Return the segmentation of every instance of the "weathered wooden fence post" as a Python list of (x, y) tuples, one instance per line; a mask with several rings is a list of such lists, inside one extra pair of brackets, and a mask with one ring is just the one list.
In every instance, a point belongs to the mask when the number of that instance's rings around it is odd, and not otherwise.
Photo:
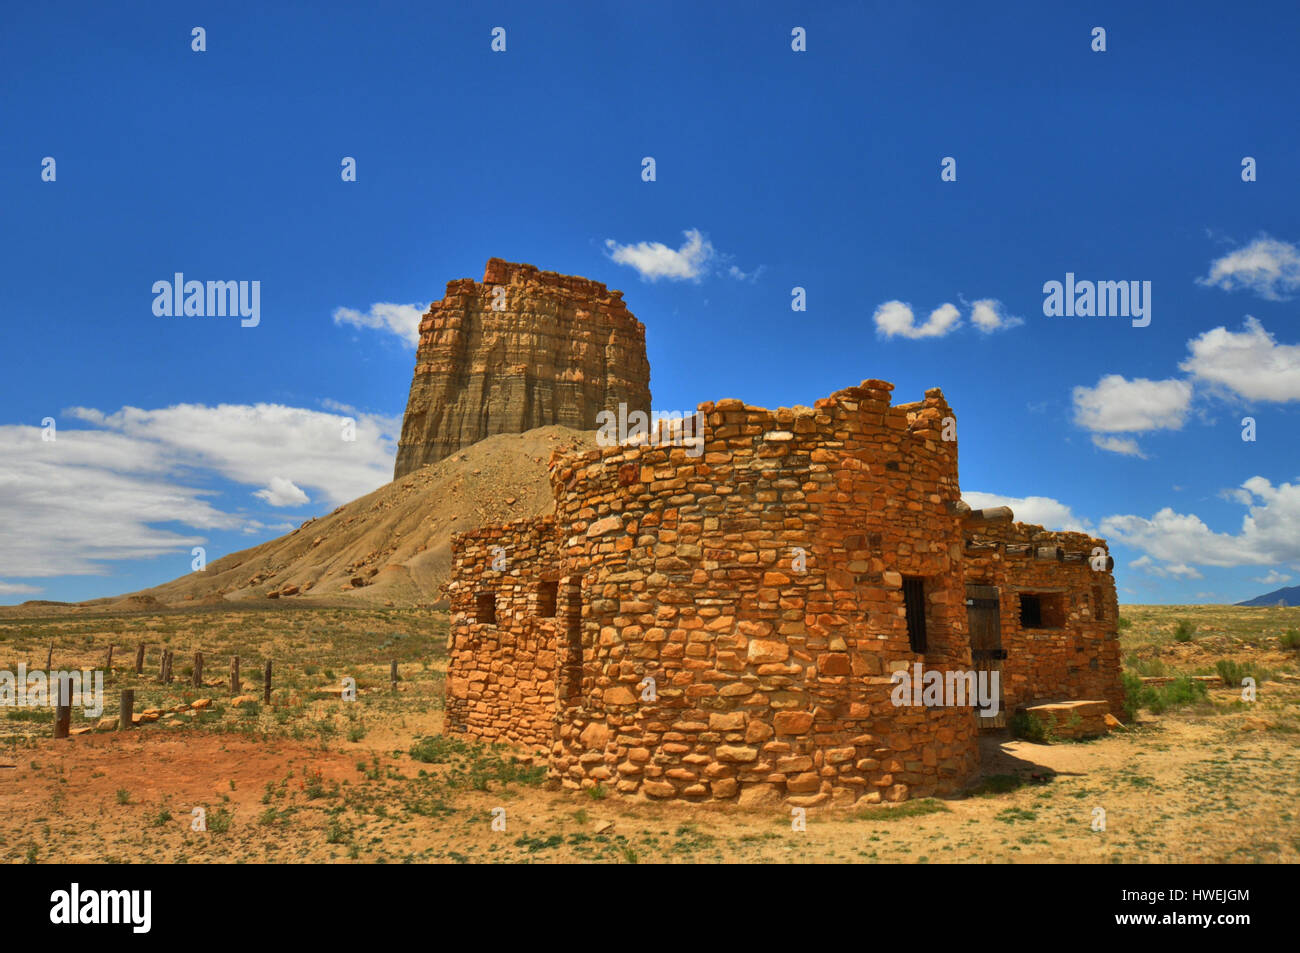
[(135, 672), (138, 676), (142, 673), (145, 656), (145, 642), (138, 643), (135, 664)]
[(202, 651), (196, 651), (194, 659), (193, 681), (192, 682), (194, 688), (201, 688), (203, 685), (202, 677), (203, 669), (203, 655)]
[(398, 663), (396, 659), (392, 659), (390, 665), (390, 679), (392, 691), (397, 691), (399, 677), (398, 676)]
[(238, 695), (241, 689), (240, 668), (240, 660), (237, 656), (231, 658), (231, 665), (230, 682), (232, 695)]
[(54, 738), (65, 738), (69, 736), (71, 709), (71, 680), (69, 675), (64, 675), (59, 678), (57, 690), (54, 724)]
[(106, 677), (111, 674), (114, 649), (114, 645), (110, 644), (108, 647), (105, 669)]
[(119, 724), (120, 730), (126, 730), (133, 727), (133, 710), (135, 693), (133, 689), (123, 689), (121, 693)]
[(264, 683), (264, 703), (269, 705), (271, 701), (272, 683), (272, 662), (268, 659), (265, 664)]
[(52, 666), (52, 656), (54, 645), (51, 641), (47, 655), (47, 659), (45, 665), (46, 672), (48, 673)]

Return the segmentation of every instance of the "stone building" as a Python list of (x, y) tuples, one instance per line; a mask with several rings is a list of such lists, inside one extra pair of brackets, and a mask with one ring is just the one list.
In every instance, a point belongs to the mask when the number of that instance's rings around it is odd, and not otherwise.
[[(973, 511), (960, 500), (954, 414), (937, 388), (915, 403), (891, 405), (892, 384), (870, 379), (802, 408), (767, 410), (730, 399), (700, 405), (702, 446), (682, 446), (681, 431), (662, 427), (640, 442), (551, 460), (555, 515), (455, 536), (449, 596), (452, 619), (446, 709), (447, 729), (547, 750), (551, 776), (568, 787), (604, 786), (627, 795), (754, 804), (784, 797), (791, 804), (873, 802), (956, 792), (978, 776), (980, 729), (1004, 724), (1006, 709), (1045, 698), (1102, 700), (1120, 714), (1116, 595), (1104, 541), (1012, 522), (1009, 510)], [(971, 704), (898, 704), (893, 673), (920, 667), (959, 685), (965, 672), (1001, 672), (1001, 716), (985, 717)]]

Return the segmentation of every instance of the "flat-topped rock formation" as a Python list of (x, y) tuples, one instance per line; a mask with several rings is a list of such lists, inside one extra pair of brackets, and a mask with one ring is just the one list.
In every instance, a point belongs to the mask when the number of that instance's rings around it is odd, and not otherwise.
[(645, 326), (628, 311), (620, 291), (610, 291), (602, 283), (491, 258), (487, 263), (482, 283), (467, 278), (448, 282), (444, 298), (433, 303), (421, 323), (416, 363), (394, 471), (396, 479), (489, 436), (557, 424), (580, 430), (596, 430), (598, 412), (626, 403), (629, 410), (651, 410)]

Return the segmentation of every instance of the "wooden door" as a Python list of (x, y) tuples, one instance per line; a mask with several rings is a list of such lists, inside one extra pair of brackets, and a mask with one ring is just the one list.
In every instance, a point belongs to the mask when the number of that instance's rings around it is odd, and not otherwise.
[(988, 679), (995, 671), (998, 675), (999, 706), (997, 714), (990, 716), (980, 715), (979, 722), (982, 730), (1001, 730), (1008, 726), (1008, 716), (1003, 704), (1001, 679), (1002, 671), (1002, 661), (1006, 656), (1001, 640), (1000, 605), (999, 592), (996, 586), (976, 585), (966, 585), (966, 603), (968, 614), (968, 625), (973, 668), (976, 674), (977, 684), (981, 678)]

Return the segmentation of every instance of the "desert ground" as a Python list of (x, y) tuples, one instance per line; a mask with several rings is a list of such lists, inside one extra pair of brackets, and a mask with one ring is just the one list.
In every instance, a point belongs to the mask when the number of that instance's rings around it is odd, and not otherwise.
[[(788, 806), (745, 812), (734, 807), (626, 801), (599, 788), (583, 792), (549, 789), (538, 752), (477, 743), (442, 731), (448, 617), (437, 609), (340, 606), (281, 599), (275, 606), (233, 603), (135, 612), (39, 605), (0, 610), (0, 670), (43, 669), (49, 652), (55, 669), (102, 668), (109, 644), (116, 646), (102, 718), (116, 718), (120, 689), (136, 688), (135, 712), (158, 711), (133, 731), (94, 730), (98, 720), (74, 711), (72, 727), (93, 729), (56, 741), (49, 709), (0, 708), (0, 859), (8, 863), (113, 862), (283, 863), (536, 862), (917, 862), (1296, 863), (1300, 858), (1300, 631), (1300, 609), (1209, 606), (1124, 606), (1120, 625), (1126, 671), (1143, 707), (1131, 723), (1101, 739), (1046, 744), (989, 735), (983, 742), (985, 778), (963, 796), (876, 807), (810, 809), (805, 830), (795, 830)], [(230, 688), (229, 658), (238, 655), (243, 666), (239, 705)], [(273, 660), (272, 704), (263, 704), (262, 666)], [(160, 681), (162, 649), (174, 652), (174, 681)], [(191, 684), (194, 651), (204, 653), (204, 685)], [(1258, 682), (1257, 701), (1243, 701), (1240, 680), (1248, 675)], [(358, 682), (355, 702), (339, 697), (345, 676)], [(143, 674), (134, 674), (135, 646), (148, 644)], [(1105, 811), (1105, 831), (1092, 830), (1097, 807)], [(400, 669), (396, 692), (388, 681), (392, 659)], [(206, 830), (194, 830), (195, 808), (202, 808)]]

